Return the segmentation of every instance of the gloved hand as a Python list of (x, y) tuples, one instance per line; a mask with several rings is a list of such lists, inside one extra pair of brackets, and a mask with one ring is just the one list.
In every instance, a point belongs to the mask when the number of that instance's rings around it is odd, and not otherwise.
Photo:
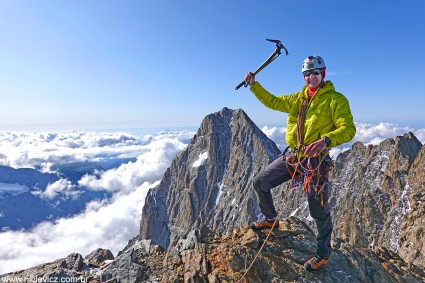
[(326, 144), (323, 138), (314, 142), (307, 146), (304, 152), (307, 157), (315, 157), (319, 156), (321, 152), (327, 148)]
[(245, 77), (244, 80), (246, 83), (247, 84), (250, 86), (252, 86), (252, 85), (255, 81), (255, 75), (253, 74), (254, 73), (248, 72)]

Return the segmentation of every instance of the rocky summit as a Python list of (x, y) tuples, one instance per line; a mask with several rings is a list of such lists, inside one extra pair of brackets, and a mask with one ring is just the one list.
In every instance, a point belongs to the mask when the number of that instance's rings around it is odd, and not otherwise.
[(160, 184), (149, 192), (144, 205), (140, 229), (140, 238), (151, 239), (155, 243), (167, 248), (175, 244), (192, 230), (204, 226), (208, 227), (218, 233), (223, 233), (235, 227), (242, 226), (253, 220), (258, 212), (258, 204), (251, 183), (253, 177), (264, 165), (269, 163), (277, 157), (280, 152), (276, 146), (249, 118), (243, 110), (232, 110), (225, 108), (204, 118), (198, 131), (185, 150), (176, 157), (166, 172)]
[[(421, 268), (407, 263), (396, 254), (384, 248), (379, 248), (372, 250), (365, 248), (354, 248), (343, 240), (337, 239), (333, 243), (335, 250), (331, 257), (330, 264), (324, 269), (317, 272), (308, 272), (304, 270), (303, 263), (313, 255), (316, 249), (316, 238), (312, 230), (303, 222), (295, 217), (289, 217), (280, 223), (279, 229), (257, 232), (247, 227), (234, 229), (223, 235), (212, 234), (207, 228), (192, 231), (187, 238), (181, 240), (166, 253), (156, 253), (157, 257), (163, 255), (162, 265), (158, 266), (151, 260), (151, 256), (139, 257), (136, 261), (145, 265), (147, 270), (151, 270), (163, 276), (151, 278), (147, 277), (139, 279), (149, 282), (156, 280), (164, 282), (314, 282), (423, 282), (425, 278), (425, 273)], [(137, 250), (131, 249), (131, 253), (137, 254)]]
[(243, 111), (224, 108), (220, 111), (206, 116), (196, 134), (188, 145), (173, 161), (158, 186), (149, 191), (143, 208), (139, 234), (114, 258), (107, 249), (99, 249), (86, 256), (72, 254), (63, 259), (26, 270), (4, 275), (3, 278), (68, 277), (78, 278), (80, 282), (302, 282), (425, 282), (425, 198), (425, 148), (412, 133), (383, 141), (377, 145), (364, 145), (357, 141), (350, 150), (340, 153), (335, 161), (331, 176), (332, 194), (330, 200), (334, 224), (333, 243), (334, 251), (327, 266), (318, 272), (304, 271), (303, 263), (314, 255), (316, 243), (314, 223), (310, 219), (303, 189), (284, 184), (273, 191), (281, 222), (278, 229), (257, 232), (250, 229), (247, 224), (255, 219), (258, 212), (258, 202), (251, 184), (255, 174), (280, 154), (275, 144), (262, 133)]
[(422, 268), (406, 262), (398, 255), (384, 248), (377, 248), (373, 250), (366, 248), (356, 248), (341, 239), (334, 240), (334, 250), (329, 264), (323, 269), (316, 272), (306, 272), (302, 264), (314, 254), (316, 247), (315, 234), (306, 224), (296, 217), (290, 217), (281, 222), (278, 229), (257, 232), (247, 227), (238, 228), (221, 235), (214, 234), (207, 228), (192, 230), (185, 239), (180, 239), (177, 244), (166, 251), (149, 240), (137, 240), (113, 260), (105, 256), (109, 251), (102, 249), (95, 250), (84, 259), (78, 254), (72, 254), (65, 258), (24, 271), (4, 275), (3, 279), (14, 278), (52, 278), (59, 281), (62, 277), (77, 282), (149, 282), (153, 283), (166, 282), (174, 283), (183, 282), (209, 282), (213, 283), (226, 282), (339, 282), (373, 282), (377, 283), (406, 282), (425, 282), (425, 273)]

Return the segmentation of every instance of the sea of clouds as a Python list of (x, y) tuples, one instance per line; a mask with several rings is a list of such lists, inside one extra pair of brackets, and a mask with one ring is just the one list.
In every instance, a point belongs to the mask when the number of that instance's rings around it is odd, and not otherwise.
[[(29, 231), (8, 231), (0, 233), (0, 274), (19, 270), (65, 257), (71, 253), (77, 252), (84, 256), (99, 247), (110, 249), (115, 255), (126, 245), (128, 241), (138, 234), (142, 208), (148, 190), (158, 184), (163, 174), (177, 154), (186, 147), (195, 132), (186, 130), (162, 132), (151, 134), (133, 134), (126, 132), (36, 132), (32, 133), (0, 132), (0, 165), (10, 166), (16, 168), (36, 168), (44, 172), (52, 172), (54, 165), (73, 162), (96, 161), (106, 166), (121, 161), (121, 165), (115, 166), (95, 176), (87, 175), (80, 179), (79, 184), (93, 190), (107, 190), (114, 194), (111, 199), (90, 202), (80, 214), (50, 222), (42, 222)], [(333, 156), (348, 148), (357, 140), (367, 144), (377, 144), (387, 138), (391, 138), (411, 132), (424, 144), (425, 140), (425, 129), (416, 129), (388, 123), (372, 124), (358, 124), (356, 136), (353, 141), (333, 151)], [(47, 197), (64, 192), (72, 194), (74, 187), (68, 180), (62, 179), (47, 187), (44, 192), (39, 192), (41, 196)], [(265, 126), (261, 130), (283, 150), (286, 146), (284, 142), (286, 128)]]

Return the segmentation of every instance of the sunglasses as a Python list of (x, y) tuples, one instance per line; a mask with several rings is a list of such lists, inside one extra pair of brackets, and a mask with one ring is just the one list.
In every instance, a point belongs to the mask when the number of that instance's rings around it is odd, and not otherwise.
[(305, 71), (303, 73), (304, 77), (309, 77), (311, 75), (317, 75), (321, 74), (322, 70), (320, 69), (313, 69), (315, 70), (311, 70)]

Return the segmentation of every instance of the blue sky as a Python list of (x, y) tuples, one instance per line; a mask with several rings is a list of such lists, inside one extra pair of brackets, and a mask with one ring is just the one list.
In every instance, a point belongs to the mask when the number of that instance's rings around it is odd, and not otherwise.
[(63, 129), (126, 128), (199, 125), (203, 117), (224, 107), (244, 109), (257, 125), (284, 125), (287, 115), (267, 109), (246, 89), (234, 90), (246, 72), (255, 70), (275, 49), (265, 38), (280, 39), (289, 51), (289, 56), (281, 56), (256, 77), (263, 85), (274, 94), (289, 94), (300, 90), (303, 84), (300, 68), (304, 58), (313, 54), (321, 55), (326, 61), (329, 79), (349, 99), (356, 122), (388, 122), (425, 127), (423, 75), (419, 72), (425, 64), (425, 19), (422, 15), (425, 5), (425, 1), (261, 1), (129, 1), (92, 0), (54, 1), (16, 1), (0, 1), (0, 96), (3, 100), (0, 115), (0, 129)]

